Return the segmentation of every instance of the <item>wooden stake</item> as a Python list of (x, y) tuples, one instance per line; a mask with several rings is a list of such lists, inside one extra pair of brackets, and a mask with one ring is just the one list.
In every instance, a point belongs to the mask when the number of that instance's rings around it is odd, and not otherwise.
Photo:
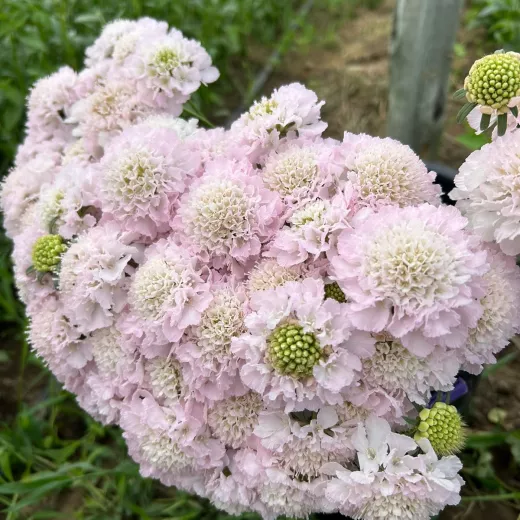
[(452, 52), (464, 0), (397, 0), (394, 16), (394, 22), (391, 46), (391, 62), (388, 123), (388, 135), (410, 146), (418, 153), (430, 159), (434, 158), (441, 136), (444, 118)]

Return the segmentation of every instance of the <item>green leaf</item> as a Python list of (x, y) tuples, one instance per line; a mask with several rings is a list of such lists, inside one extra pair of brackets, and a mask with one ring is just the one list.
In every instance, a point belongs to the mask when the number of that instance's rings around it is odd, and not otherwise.
[(35, 268), (34, 265), (31, 265), (31, 266), (27, 268), (26, 273), (28, 275), (33, 274), (31, 273), (35, 272)]
[(497, 119), (497, 130), (498, 136), (502, 136), (506, 133), (507, 127), (507, 114), (500, 114)]
[(503, 444), (507, 440), (508, 436), (508, 432), (478, 432), (468, 436), (466, 444), (466, 448), (481, 449), (486, 449)]
[(514, 107), (510, 107), (510, 110), (514, 117), (518, 117), (518, 107), (516, 106), (512, 106)]
[(453, 94), (454, 99), (461, 99), (465, 98), (466, 94), (466, 92), (464, 88), (462, 88), (458, 90)]
[(477, 103), (473, 102), (472, 103), (468, 102), (461, 108), (457, 115), (456, 120), (458, 123), (462, 123), (473, 109), (477, 106)]
[(482, 114), (480, 122), (480, 130), (484, 131), (489, 127), (490, 123), (491, 115), (489, 114)]

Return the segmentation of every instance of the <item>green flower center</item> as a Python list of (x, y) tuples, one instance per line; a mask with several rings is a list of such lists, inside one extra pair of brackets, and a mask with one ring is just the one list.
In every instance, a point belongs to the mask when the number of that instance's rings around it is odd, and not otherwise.
[(450, 455), (460, 451), (464, 446), (466, 434), (463, 422), (455, 407), (438, 401), (431, 409), (423, 409), (419, 415), (419, 421), (416, 432), (414, 437), (416, 441), (422, 438), (427, 438), (430, 442), (435, 452), (440, 456)]
[(152, 58), (152, 62), (156, 69), (162, 74), (170, 74), (177, 68), (181, 65), (181, 59), (178, 54), (173, 48), (165, 47), (158, 50)]
[(41, 237), (37, 240), (33, 246), (32, 253), (32, 262), (35, 270), (42, 273), (49, 272), (55, 272), (60, 260), (62, 254), (67, 250), (67, 246), (65, 245), (61, 236), (49, 234)]
[(322, 350), (317, 339), (313, 333), (305, 333), (300, 325), (293, 323), (288, 323), (279, 326), (275, 329), (268, 339), (268, 360), (277, 372), (297, 378), (303, 378), (312, 375), (313, 367), (319, 362), (322, 357)]
[(486, 105), (496, 109), (506, 106), (512, 98), (520, 94), (520, 60), (510, 53), (498, 53), (486, 56), (476, 61), (471, 68), (465, 82), (465, 88), (467, 93), (467, 97), (470, 102), (475, 102), (482, 106)]
[(345, 294), (339, 286), (337, 282), (326, 284), (324, 289), (325, 295), (325, 299), (331, 298), (341, 303), (346, 303), (347, 300)]

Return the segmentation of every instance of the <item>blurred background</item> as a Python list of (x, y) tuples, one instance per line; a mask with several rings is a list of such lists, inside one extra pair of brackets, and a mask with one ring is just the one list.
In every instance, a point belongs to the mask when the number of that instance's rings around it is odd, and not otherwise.
[[(299, 81), (317, 92), (319, 98), (327, 101), (322, 114), (329, 127), (325, 135), (341, 139), (344, 131), (386, 136), (390, 82), (390, 46), (395, 8), (395, 0), (122, 0), (0, 0), (0, 178), (8, 172), (24, 134), (25, 98), (34, 81), (64, 65), (80, 70), (85, 47), (91, 44), (105, 23), (117, 18), (156, 17), (201, 41), (222, 73), (218, 82), (197, 92), (192, 105), (214, 124), (224, 125), (260, 96), (285, 83)], [(124, 520), (219, 518), (227, 517), (206, 502), (140, 477), (137, 466), (128, 458), (118, 428), (103, 428), (87, 416), (30, 351), (25, 336), (26, 320), (23, 307), (16, 298), (10, 262), (11, 243), (0, 232), (0, 517), (9, 520), (55, 519)], [(443, 512), (441, 519), (475, 519), (516, 520), (520, 518), (520, 358), (516, 339), (501, 356), (499, 362), (484, 372), (465, 412), (471, 435), (463, 455), (465, 487), (462, 505)], [(457, 91), (474, 60), (499, 48), (520, 51), (520, 0), (466, 0), (453, 47), (448, 92)], [(434, 160), (456, 170), (471, 151), (486, 143), (485, 136), (475, 136), (468, 126), (455, 124), (455, 116), (463, 103), (447, 96), (442, 137)]]

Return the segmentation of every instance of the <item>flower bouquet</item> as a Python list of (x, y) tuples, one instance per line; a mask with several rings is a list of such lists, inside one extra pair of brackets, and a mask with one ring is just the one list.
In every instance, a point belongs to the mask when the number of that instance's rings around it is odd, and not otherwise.
[(461, 498), (460, 460), (454, 455), (464, 442), (464, 424), (453, 405), (432, 400), (432, 392), (450, 392), (461, 369), (478, 374), (520, 327), (520, 273), (509, 253), (518, 252), (519, 233), (517, 132), (510, 132), (467, 159), (456, 182), (460, 209), (442, 205), (435, 177), (411, 149), (391, 139), (345, 133), (342, 142), (324, 137), (318, 96), (298, 83), (284, 86), (256, 103), (228, 128), (201, 129), (197, 120), (178, 118), (193, 91), (219, 77), (205, 49), (164, 23), (147, 18), (110, 23), (86, 53), (85, 69), (78, 73), (66, 67), (35, 84), (28, 101), (27, 137), (0, 192), (6, 231), (13, 241), (16, 283), (30, 318), (29, 336), (33, 348), (86, 411), (103, 423), (118, 423), (142, 474), (207, 498), (231, 515), (254, 510), (268, 520), (283, 515), (302, 518), (314, 512), (339, 512), (357, 519), (427, 519)]

